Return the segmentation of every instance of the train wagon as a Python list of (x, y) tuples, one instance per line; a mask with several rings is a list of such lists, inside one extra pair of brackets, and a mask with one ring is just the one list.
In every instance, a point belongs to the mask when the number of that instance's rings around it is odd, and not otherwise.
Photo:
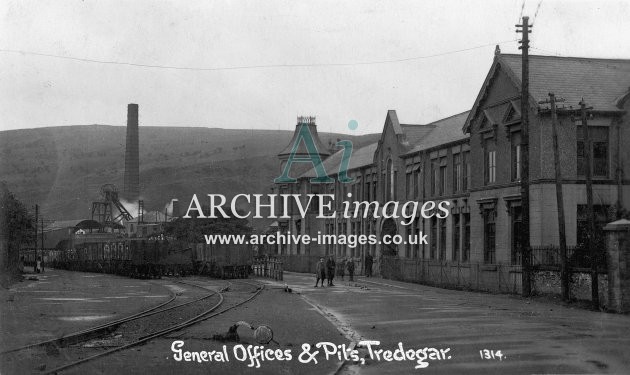
[(192, 244), (194, 250), (193, 253), (193, 262), (197, 274), (206, 275), (222, 278), (247, 278), (250, 272), (253, 261), (253, 248), (249, 245), (240, 244), (224, 245), (211, 245), (202, 243)]
[[(40, 250), (49, 267), (79, 271), (107, 273), (139, 278), (158, 278), (164, 275), (183, 276), (194, 274), (223, 278), (246, 278), (251, 272), (253, 257), (252, 247), (247, 245), (210, 245), (198, 243), (188, 243), (171, 239), (128, 238), (106, 233), (77, 236), (63, 243), (55, 249)], [(35, 250), (21, 252), (27, 261), (35, 259)]]

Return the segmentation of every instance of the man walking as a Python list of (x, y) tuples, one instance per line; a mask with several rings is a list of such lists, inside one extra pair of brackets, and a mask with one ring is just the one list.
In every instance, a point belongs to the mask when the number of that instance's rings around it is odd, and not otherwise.
[(340, 276), (342, 281), (344, 280), (346, 265), (346, 260), (343, 258), (342, 258), (339, 265), (338, 266), (338, 272)]
[(316, 265), (316, 282), (315, 287), (317, 287), (320, 280), (321, 278), (321, 286), (324, 287), (324, 281), (326, 277), (326, 266), (324, 262), (324, 258), (320, 258), (319, 262)]
[(333, 255), (329, 255), (329, 259), (327, 260), (326, 265), (328, 276), (328, 286), (334, 286), (333, 281), (335, 272), (336, 264)]
[(353, 259), (350, 257), (348, 257), (348, 259), (346, 262), (347, 267), (349, 275), (349, 281), (354, 281), (353, 279), (354, 275), (355, 267)]
[(371, 277), (372, 275), (372, 270), (373, 258), (371, 254), (369, 252), (365, 257), (365, 273), (366, 277)]

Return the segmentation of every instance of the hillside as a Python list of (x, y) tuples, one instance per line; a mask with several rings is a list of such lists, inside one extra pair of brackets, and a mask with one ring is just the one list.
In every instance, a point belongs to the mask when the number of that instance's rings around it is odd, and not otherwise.
[[(290, 141), (293, 131), (271, 130), (233, 130), (212, 128), (152, 127), (140, 126), (140, 172), (141, 192), (147, 210), (161, 210), (174, 197), (187, 206), (193, 194), (221, 193), (228, 197), (240, 193), (269, 193), (275, 177), (279, 176), (279, 164), (276, 156)], [(10, 190), (29, 207), (39, 203), (45, 218), (61, 220), (90, 217), (91, 201), (98, 199), (98, 189), (102, 184), (113, 183), (122, 188), (126, 128), (122, 126), (94, 125), (79, 125), (5, 131), (0, 132), (0, 179), (5, 181)], [(324, 145), (339, 138), (352, 140), (359, 147), (378, 140), (378, 134), (352, 137), (344, 134), (319, 133)]]

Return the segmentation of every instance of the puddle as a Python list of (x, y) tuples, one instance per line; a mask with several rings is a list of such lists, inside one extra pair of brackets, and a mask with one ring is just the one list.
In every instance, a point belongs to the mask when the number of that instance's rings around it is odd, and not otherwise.
[(101, 348), (113, 347), (117, 347), (121, 346), (125, 344), (125, 340), (123, 338), (121, 334), (117, 336), (112, 338), (102, 339), (93, 340), (83, 345), (83, 347), (90, 348), (96, 348), (103, 347)]
[(82, 316), (62, 317), (58, 317), (57, 319), (64, 321), (91, 321), (100, 320), (108, 318), (113, 317), (113, 315), (85, 315), (87, 316)]
[(22, 291), (20, 292), (37, 293), (62, 293), (65, 291), (57, 290), (30, 290), (28, 291)]
[(40, 300), (51, 301), (55, 301), (76, 302), (84, 302), (95, 303), (99, 303), (108, 302), (106, 301), (88, 298), (54, 298), (50, 297), (52, 298), (39, 298)]

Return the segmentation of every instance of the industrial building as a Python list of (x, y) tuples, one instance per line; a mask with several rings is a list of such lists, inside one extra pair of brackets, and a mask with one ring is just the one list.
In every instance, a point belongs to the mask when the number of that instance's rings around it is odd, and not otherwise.
[[(277, 191), (291, 193), (335, 194), (336, 209), (341, 210), (340, 204), (350, 191), (354, 199), (383, 202), (391, 201), (450, 201), (451, 212), (446, 219), (417, 217), (411, 225), (401, 225), (399, 220), (363, 218), (343, 219), (340, 214), (334, 219), (316, 219), (316, 212), (278, 220), (280, 232), (342, 234), (374, 234), (380, 239), (386, 234), (428, 233), (428, 244), (374, 245), (363, 244), (353, 249), (343, 245), (281, 245), (276, 251), (284, 256), (287, 269), (310, 272), (313, 258), (328, 254), (344, 257), (351, 255), (360, 266), (367, 252), (375, 256), (375, 272), (384, 272), (383, 258), (393, 258), (410, 267), (409, 274), (425, 272), (421, 278), (429, 283), (438, 278), (473, 278), (482, 284), (485, 277), (511, 285), (514, 292), (520, 290), (521, 254), (519, 235), (522, 217), (520, 183), (521, 143), (521, 55), (502, 54), (498, 48), (486, 78), (470, 110), (429, 124), (402, 124), (393, 110), (387, 111), (380, 140), (353, 152), (348, 170), (353, 183), (310, 184), (314, 170), (301, 173), (296, 184), (280, 184)], [(560, 164), (563, 183), (567, 244), (572, 248), (582, 241), (586, 201), (584, 145), (580, 118), (575, 112), (582, 98), (590, 108), (587, 121), (591, 138), (594, 201), (599, 225), (615, 219), (619, 210), (628, 206), (630, 192), (630, 149), (622, 146), (630, 141), (630, 119), (627, 113), (630, 105), (630, 60), (621, 60), (541, 56), (530, 56), (529, 144), (530, 240), (532, 248), (557, 247), (559, 242), (554, 167), (549, 104), (539, 104), (552, 92), (563, 99), (558, 112)], [(342, 155), (341, 151), (329, 156), (323, 155), (325, 169), (331, 177), (337, 173)], [(279, 154), (282, 167), (288, 157), (284, 152)]]

